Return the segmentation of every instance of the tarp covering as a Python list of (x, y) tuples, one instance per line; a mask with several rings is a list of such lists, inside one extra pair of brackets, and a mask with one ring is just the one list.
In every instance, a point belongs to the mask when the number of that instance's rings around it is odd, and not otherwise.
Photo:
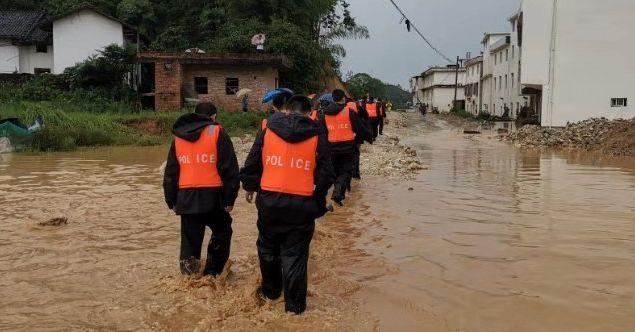
[(32, 126), (28, 128), (24, 125), (16, 118), (9, 118), (0, 120), (0, 140), (2, 141), (0, 153), (9, 152), (16, 150), (20, 150), (31, 145), (32, 139), (34, 133), (40, 131), (43, 123), (42, 119), (38, 118)]

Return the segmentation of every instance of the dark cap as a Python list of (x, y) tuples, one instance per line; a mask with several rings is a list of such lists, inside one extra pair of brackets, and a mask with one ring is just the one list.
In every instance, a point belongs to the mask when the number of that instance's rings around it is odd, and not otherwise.
[(217, 114), (217, 109), (215, 105), (210, 102), (200, 102), (196, 105), (195, 109), (195, 113), (210, 116)]

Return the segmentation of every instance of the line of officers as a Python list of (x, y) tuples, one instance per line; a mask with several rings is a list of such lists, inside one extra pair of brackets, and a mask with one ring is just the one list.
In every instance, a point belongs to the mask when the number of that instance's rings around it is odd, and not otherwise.
[(273, 100), (274, 113), (263, 122), (243, 167), (239, 170), (238, 162), (230, 137), (216, 121), (217, 109), (212, 103), (204, 102), (197, 105), (194, 112), (181, 116), (173, 125), (174, 140), (168, 153), (163, 185), (167, 206), (181, 216), (180, 270), (185, 275), (199, 274), (202, 245), (206, 226), (211, 229), (212, 234), (202, 275), (217, 276), (222, 272), (229, 258), (232, 233), (232, 210), (242, 182), (248, 203), (255, 201), (258, 213), (258, 232), (257, 247), (262, 281), (259, 293), (262, 297), (275, 300), (284, 294), (285, 311), (299, 314), (305, 311), (307, 290), (307, 267), (310, 243), (314, 232), (315, 220), (323, 216), (332, 208), (327, 202), (328, 190), (333, 187), (331, 200), (341, 206), (353, 177), (359, 178), (360, 144), (373, 142), (382, 131), (385, 115), (384, 104), (368, 96), (363, 100), (348, 99), (343, 90), (333, 90), (333, 101), (319, 103), (301, 95), (290, 96), (280, 95)]

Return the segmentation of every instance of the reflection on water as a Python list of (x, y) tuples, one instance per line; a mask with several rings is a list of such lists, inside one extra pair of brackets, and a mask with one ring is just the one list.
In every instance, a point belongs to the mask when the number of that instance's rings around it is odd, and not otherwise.
[[(628, 331), (635, 323), (635, 158), (617, 159), (591, 153), (578, 152), (562, 153), (518, 150), (510, 146), (484, 138), (476, 140), (458, 135), (455, 129), (432, 130), (421, 126), (417, 129), (424, 133), (406, 139), (404, 143), (413, 145), (430, 169), (408, 185), (371, 182), (360, 200), (378, 208), (374, 211), (380, 223), (370, 224), (362, 248), (395, 264), (400, 273), (374, 281), (375, 291), (362, 292), (361, 298), (389, 297), (415, 316), (420, 311), (432, 313), (448, 330), (487, 331)], [(426, 326), (427, 322), (418, 322), (412, 317), (394, 319), (384, 316), (383, 328), (410, 328)], [(383, 306), (372, 310), (379, 315), (388, 310)]]

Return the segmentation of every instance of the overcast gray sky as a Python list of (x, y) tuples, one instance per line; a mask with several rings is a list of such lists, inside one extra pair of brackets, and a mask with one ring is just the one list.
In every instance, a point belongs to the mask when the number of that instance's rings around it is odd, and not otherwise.
[[(410, 77), (419, 74), (431, 65), (445, 64), (444, 60), (428, 47), (422, 39), (413, 30), (408, 33), (404, 23), (399, 24), (401, 16), (388, 0), (349, 0), (352, 14), (358, 23), (367, 27), (371, 35), (370, 39), (360, 40), (345, 40), (340, 43), (347, 49), (347, 56), (343, 59), (342, 72), (345, 76), (350, 70), (354, 73), (366, 72), (386, 82), (400, 84), (407, 89)], [(520, 8), (520, 0), (394, 0), (419, 29), (434, 45), (451, 58), (464, 57), (466, 52), (470, 51), (474, 54), (480, 54), (481, 48), (480, 42), (485, 32), (505, 32), (511, 30), (507, 19)]]

